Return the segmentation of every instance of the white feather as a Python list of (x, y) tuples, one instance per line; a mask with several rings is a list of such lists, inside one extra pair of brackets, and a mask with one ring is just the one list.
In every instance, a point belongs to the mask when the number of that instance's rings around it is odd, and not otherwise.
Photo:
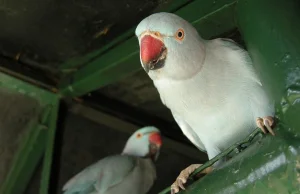
[[(209, 160), (236, 142), (241, 140), (251, 133), (256, 127), (256, 117), (274, 116), (274, 105), (267, 96), (259, 79), (256, 74), (250, 57), (246, 51), (239, 47), (231, 39), (218, 39), (207, 41), (203, 40), (189, 23), (174, 14), (166, 13), (156, 13), (144, 19), (138, 26), (136, 30), (136, 34), (140, 39), (139, 35), (144, 31), (159, 31), (162, 35), (168, 37), (163, 40), (168, 52), (164, 67), (148, 73), (159, 93), (162, 101), (171, 111), (176, 121), (184, 133), (190, 140), (196, 146), (201, 150), (206, 150), (209, 158)], [(176, 41), (171, 35), (176, 33), (179, 28), (185, 30), (185, 38), (180, 42)]]
[[(154, 83), (159, 92), (160, 96), (164, 103), (172, 112), (181, 128), (188, 138), (199, 148), (207, 151), (210, 159), (234, 143), (244, 138), (256, 128), (255, 123), (256, 118), (275, 114), (272, 106), (264, 91), (260, 82), (256, 76), (253, 67), (249, 62), (249, 55), (243, 50), (234, 50), (229, 47), (224, 46), (222, 41), (218, 39), (206, 42), (206, 58), (202, 70), (195, 76), (185, 80), (179, 80), (162, 79), (154, 80)], [(181, 123), (191, 126), (189, 132)], [(196, 138), (194, 134), (198, 134)]]

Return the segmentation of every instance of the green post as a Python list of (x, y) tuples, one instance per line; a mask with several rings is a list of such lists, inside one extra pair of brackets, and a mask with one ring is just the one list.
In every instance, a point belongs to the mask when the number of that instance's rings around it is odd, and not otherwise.
[(47, 124), (48, 128), (47, 140), (46, 140), (45, 144), (46, 144), (44, 156), (43, 165), (42, 176), (40, 184), (40, 194), (48, 194), (49, 192), (50, 181), (51, 175), (51, 170), (53, 158), (53, 152), (55, 140), (55, 138), (57, 123), (59, 108), (59, 101), (51, 106), (51, 110)]
[(237, 16), (238, 26), (244, 39), (259, 75), (263, 82), (267, 87), (271, 96), (273, 97), (283, 117), (279, 118), (291, 127), (300, 131), (299, 113), (300, 109), (299, 101), (300, 97), (300, 10), (300, 1), (296, 0), (246, 0), (238, 1), (237, 8)]
[(22, 93), (20, 94), (36, 99), (38, 102), (40, 110), (40, 114), (35, 117), (31, 118), (31, 122), (26, 126), (28, 130), (22, 139), (17, 152), (14, 157), (10, 170), (3, 183), (0, 184), (0, 194), (20, 194), (24, 193), (40, 160), (44, 156), (44, 163), (41, 183), (40, 192), (42, 194), (48, 194), (48, 187), (51, 169), (52, 156), (54, 140), (55, 136), (57, 115), (59, 106), (59, 101), (60, 99), (58, 95), (52, 93), (11, 76), (0, 72), (0, 88), (4, 88), (16, 94)]

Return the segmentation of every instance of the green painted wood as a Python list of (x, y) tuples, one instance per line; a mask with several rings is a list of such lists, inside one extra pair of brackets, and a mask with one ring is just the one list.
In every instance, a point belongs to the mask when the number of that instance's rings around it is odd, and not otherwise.
[[(31, 128), (26, 136), (24, 137), (23, 141), (20, 145), (19, 149), (14, 158), (14, 161), (9, 173), (6, 178), (0, 190), (0, 193), (10, 194), (23, 193), (25, 190), (33, 174), (35, 169), (43, 154), (45, 149), (45, 142), (47, 139), (47, 127), (43, 125), (38, 124), (38, 118), (34, 118), (30, 126)], [(49, 109), (45, 109), (45, 115), (43, 121), (47, 119)]]
[[(58, 95), (54, 94), (25, 82), (0, 72), (0, 87), (5, 88), (11, 91), (23, 94), (31, 97), (37, 99), (40, 104), (42, 112), (37, 117), (32, 119), (28, 127), (29, 129), (26, 136), (25, 135), (14, 158), (12, 166), (0, 190), (0, 194), (13, 194), (20, 193), (20, 194), (24, 192), (37, 166), (45, 151), (46, 147), (50, 145), (49, 141), (53, 141), (53, 132), (55, 129), (53, 127), (55, 120), (53, 116), (53, 111), (56, 112), (58, 108), (52, 108), (58, 106), (59, 99)], [(49, 156), (52, 152), (52, 147), (51, 146), (47, 148)], [(51, 158), (46, 155), (47, 159), (51, 160)], [(49, 168), (49, 165), (45, 166)], [(50, 161), (46, 162), (49, 163)]]
[[(256, 0), (248, 1), (244, 0), (239, 2), (237, 11), (238, 17), (238, 21), (241, 33), (244, 38), (248, 49), (255, 63), (254, 64), (262, 80), (268, 86), (268, 92), (274, 99), (277, 104), (277, 107), (285, 112), (283, 119), (292, 127), (300, 130), (300, 123), (299, 116), (300, 106), (299, 104), (300, 94), (300, 22), (299, 24), (300, 14), (299, 10), (300, 4), (299, 0), (278, 0), (274, 1), (268, 0), (260, 1)], [(259, 4), (254, 4), (259, 2)]]
[[(106, 45), (99, 49), (87, 54), (84, 56), (79, 56), (71, 59), (67, 61), (60, 65), (60, 69), (64, 72), (66, 73), (74, 71), (80, 67), (100, 56), (100, 55), (121, 43), (131, 37), (134, 36), (135, 27), (133, 27), (121, 35), (117, 37), (110, 43)], [(171, 2), (158, 7), (155, 11), (155, 12), (164, 11), (169, 12), (173, 12), (175, 11), (186, 4), (192, 1), (193, 0), (172, 0)]]
[(44, 106), (57, 100), (57, 95), (46, 90), (40, 88), (36, 86), (6, 74), (0, 71), (0, 87), (3, 88), (23, 94), (36, 99), (38, 100), (41, 106)]
[[(139, 49), (137, 40), (132, 31), (132, 35), (127, 39), (117, 46), (111, 48), (100, 55), (92, 59), (88, 55), (86, 59), (90, 62), (85, 63), (83, 67), (71, 75), (65, 78), (60, 85), (60, 89), (63, 96), (81, 96), (87, 93), (123, 78), (141, 69), (139, 58)], [(175, 13), (192, 23), (200, 32), (204, 38), (208, 38), (214, 36), (227, 32), (235, 28), (233, 13), (235, 2), (234, 0), (221, 0), (217, 1), (205, 0), (196, 0), (188, 4), (173, 12)]]
[(43, 162), (42, 178), (41, 183), (40, 190), (39, 194), (45, 194), (49, 193), (49, 186), (51, 174), (52, 161), (53, 153), (55, 138), (57, 123), (59, 107), (59, 103), (55, 103), (52, 107), (51, 105), (51, 110), (47, 124), (48, 127), (47, 140), (45, 141), (46, 147)]
[(237, 193), (246, 194), (250, 193), (261, 194), (296, 193), (300, 193), (300, 142), (298, 137), (295, 137), (295, 134), (285, 131), (288, 126), (281, 126), (276, 129), (277, 137), (266, 136), (262, 138), (257, 142), (253, 144), (242, 152), (237, 155), (232, 159), (223, 167), (204, 177), (189, 186), (186, 191), (180, 192), (180, 194), (197, 194), (201, 193), (214, 194), (220, 194)]
[(274, 99), (276, 103), (277, 115), (279, 121), (276, 130), (276, 137), (264, 136), (246, 149), (234, 157), (221, 168), (191, 184), (186, 191), (179, 192), (182, 194), (211, 193), (216, 194), (239, 193), (244, 194), (253, 193), (257, 194), (300, 193), (300, 121), (299, 117), (300, 109), (300, 40), (299, 36), (300, 32), (300, 11), (299, 13), (300, 2), (296, 0), (279, 0), (275, 1), (269, 0), (242, 0), (237, 3), (236, 14), (239, 28), (242, 34), (260, 77), (268, 88), (268, 92)]

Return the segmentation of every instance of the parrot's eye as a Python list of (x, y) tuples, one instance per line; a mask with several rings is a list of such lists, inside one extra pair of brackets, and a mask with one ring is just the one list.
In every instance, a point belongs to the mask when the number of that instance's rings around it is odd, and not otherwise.
[(182, 29), (178, 29), (175, 35), (176, 39), (181, 41), (182, 40), (183, 40), (185, 33), (184, 35), (184, 30)]
[(140, 134), (139, 132), (136, 136), (137, 138), (141, 138), (142, 136), (141, 132)]

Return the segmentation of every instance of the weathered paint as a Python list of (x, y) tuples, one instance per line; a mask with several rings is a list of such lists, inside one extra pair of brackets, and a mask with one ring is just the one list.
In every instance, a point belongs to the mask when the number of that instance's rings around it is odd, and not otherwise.
[(52, 152), (52, 145), (54, 141), (54, 135), (56, 123), (56, 116), (58, 109), (58, 105), (59, 99), (58, 95), (49, 92), (7, 75), (0, 72), (0, 87), (5, 88), (13, 92), (20, 93), (31, 97), (37, 99), (40, 104), (42, 111), (38, 118), (32, 118), (31, 122), (28, 127), (29, 129), (27, 135), (23, 137), (22, 142), (19, 147), (18, 151), (14, 157), (13, 163), (9, 173), (0, 189), (0, 193), (11, 194), (21, 193), (25, 190), (38, 163), (45, 152), (47, 145), (47, 151), (45, 156), (44, 175), (46, 176), (43, 180), (43, 187), (46, 188), (48, 184)]

